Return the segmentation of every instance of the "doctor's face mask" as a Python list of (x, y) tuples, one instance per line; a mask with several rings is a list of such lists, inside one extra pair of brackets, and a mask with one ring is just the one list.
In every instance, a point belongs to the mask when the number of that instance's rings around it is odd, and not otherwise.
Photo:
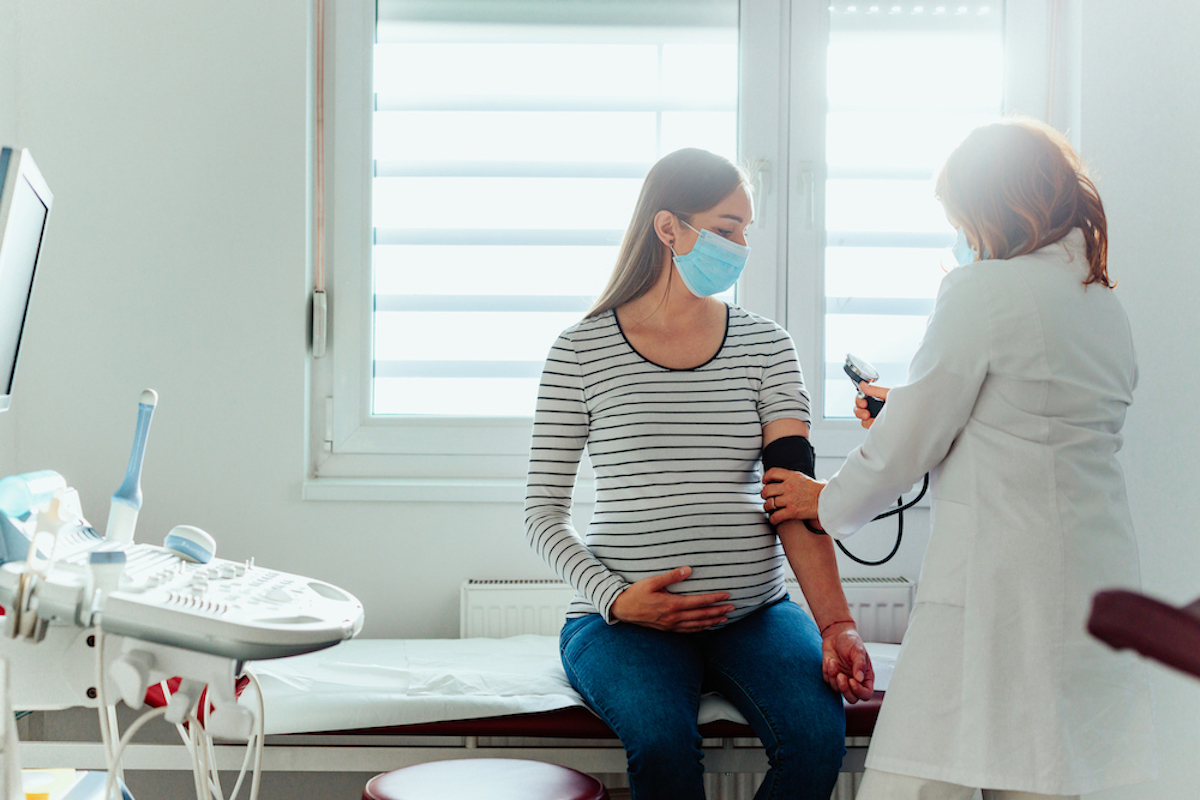
[(961, 266), (981, 260), (987, 260), (991, 258), (990, 252), (986, 248), (981, 256), (969, 243), (964, 228), (960, 226), (957, 230), (957, 237), (951, 249), (957, 265)]
[(978, 253), (970, 246), (964, 230), (960, 225), (957, 230), (957, 237), (951, 249), (956, 262), (960, 266), (968, 264), (978, 260)]

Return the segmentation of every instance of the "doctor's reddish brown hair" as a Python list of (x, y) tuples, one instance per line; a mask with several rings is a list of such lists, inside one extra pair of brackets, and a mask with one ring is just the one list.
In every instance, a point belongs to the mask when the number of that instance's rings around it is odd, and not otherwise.
[(1015, 118), (974, 129), (948, 158), (937, 179), (936, 193), (952, 223), (963, 228), (972, 249), (991, 258), (1004, 259), (1025, 255), (1062, 239), (1075, 228), (1083, 230), (1089, 271), (1085, 284), (1097, 283), (1110, 288), (1114, 285), (1107, 275), (1107, 229), (1106, 216), (1098, 192), (1086, 174), (1081, 159), (1062, 134), (1038, 120)]
[(657, 280), (664, 260), (671, 251), (659, 238), (654, 228), (654, 217), (660, 211), (665, 209), (689, 224), (695, 214), (711, 209), (742, 185), (750, 186), (746, 172), (727, 159), (703, 149), (685, 148), (666, 155), (651, 167), (645, 179), (630, 222), (622, 241), (614, 269), (604, 290), (586, 315), (589, 319), (645, 295)]

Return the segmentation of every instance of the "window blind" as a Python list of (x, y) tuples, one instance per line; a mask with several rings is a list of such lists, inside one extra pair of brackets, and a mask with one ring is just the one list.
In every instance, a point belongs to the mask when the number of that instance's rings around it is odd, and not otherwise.
[(644, 175), (660, 156), (684, 146), (702, 147), (737, 158), (737, 0), (657, 0), (653, 2), (478, 0), (423, 2), (382, 0), (378, 6), (374, 67), (372, 215), (372, 414), (498, 417), (532, 415), (542, 362), (558, 333), (581, 318), (606, 282)]
[(895, 385), (906, 379), (908, 363), (920, 342), (944, 270), (954, 266), (947, 249), (955, 238), (934, 195), (934, 175), (955, 145), (973, 128), (998, 119), (1003, 103), (1003, 3), (879, 3), (837, 2), (831, 3), (827, 78), (825, 236), (825, 417), (851, 417), (854, 388), (841, 369), (847, 352), (869, 360), (881, 373), (881, 385)]

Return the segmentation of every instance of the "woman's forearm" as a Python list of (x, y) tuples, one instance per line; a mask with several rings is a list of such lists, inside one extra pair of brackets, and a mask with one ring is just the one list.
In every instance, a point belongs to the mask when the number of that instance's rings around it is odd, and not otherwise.
[(853, 621), (841, 584), (833, 542), (829, 536), (812, 533), (800, 521), (790, 520), (777, 525), (777, 532), (788, 560), (815, 621), (822, 631), (837, 622)]

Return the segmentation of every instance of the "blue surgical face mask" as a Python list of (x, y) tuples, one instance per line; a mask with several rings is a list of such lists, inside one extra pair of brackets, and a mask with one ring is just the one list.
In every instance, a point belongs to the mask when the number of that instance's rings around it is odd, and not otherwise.
[[(734, 285), (744, 269), (750, 250), (748, 246), (739, 245), (707, 229), (698, 231), (698, 239), (690, 252), (680, 255), (671, 247), (674, 262), (687, 289), (698, 297), (706, 297), (722, 293)], [(696, 232), (694, 227), (680, 220), (685, 225)]]
[(957, 237), (951, 249), (954, 257), (959, 266), (965, 265), (979, 260), (979, 254), (970, 246), (963, 228), (959, 227), (957, 233)]

